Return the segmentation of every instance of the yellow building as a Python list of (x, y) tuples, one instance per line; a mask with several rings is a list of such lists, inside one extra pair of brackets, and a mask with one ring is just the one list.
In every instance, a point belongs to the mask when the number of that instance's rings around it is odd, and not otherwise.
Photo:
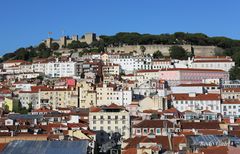
[(88, 108), (94, 106), (96, 106), (97, 99), (96, 92), (94, 89), (94, 86), (90, 83), (86, 82), (86, 80), (81, 80), (83, 81), (78, 82), (76, 86), (76, 90), (78, 94), (78, 107), (83, 108)]
[(63, 107), (61, 108), (72, 106), (77, 106), (77, 94), (75, 88), (58, 89), (48, 88), (50, 89), (45, 89), (40, 91), (39, 94), (39, 101), (41, 105), (39, 106), (50, 106), (54, 109), (58, 108), (59, 107)]
[(15, 101), (11, 98), (5, 97), (4, 102), (5, 109), (9, 110), (8, 111), (12, 112), (15, 106), (16, 106), (16, 102), (13, 102)]

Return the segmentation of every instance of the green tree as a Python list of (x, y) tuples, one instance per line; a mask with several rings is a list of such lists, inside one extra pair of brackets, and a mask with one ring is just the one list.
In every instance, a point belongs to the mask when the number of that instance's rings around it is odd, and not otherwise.
[(240, 66), (240, 51), (236, 52), (235, 52), (232, 57), (236, 64), (236, 66)]
[(39, 43), (38, 49), (39, 51), (43, 51), (47, 50), (47, 45), (46, 47), (45, 43), (41, 43), (40, 45)]
[(56, 52), (54, 52), (54, 55), (57, 57), (61, 57), (62, 53)]
[(45, 49), (47, 50), (40, 51), (39, 54), (39, 58), (47, 58), (51, 56), (52, 55), (52, 51), (49, 49)]
[(51, 49), (54, 50), (58, 50), (59, 48), (60, 47), (58, 43), (55, 42), (51, 44)]
[(186, 60), (188, 57), (188, 55), (186, 51), (183, 47), (179, 46), (171, 46), (169, 49), (170, 53), (170, 57), (174, 59)]
[(153, 58), (158, 59), (159, 58), (163, 58), (164, 57), (162, 53), (158, 50), (159, 51), (154, 52), (153, 54)]
[(230, 80), (239, 80), (240, 78), (240, 68), (236, 66), (232, 67), (234, 68), (231, 68), (229, 72), (230, 76)]

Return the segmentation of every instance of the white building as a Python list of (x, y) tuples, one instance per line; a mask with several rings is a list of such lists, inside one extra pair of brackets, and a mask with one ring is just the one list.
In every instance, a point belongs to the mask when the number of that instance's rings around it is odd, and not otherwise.
[(171, 88), (171, 92), (174, 93), (180, 93), (178, 94), (185, 93), (196, 93), (200, 94), (207, 93), (216, 93), (220, 94), (220, 89), (219, 85), (212, 83), (206, 84), (208, 83), (198, 83), (194, 84), (181, 84), (176, 86), (172, 86)]
[(223, 88), (222, 91), (221, 96), (222, 94), (222, 99), (240, 99), (240, 88), (236, 87), (237, 88)]
[(155, 69), (160, 69), (173, 68), (173, 66), (170, 59), (161, 59), (157, 60), (153, 60), (152, 63), (152, 67), (150, 68)]
[(108, 106), (101, 108), (91, 108), (89, 114), (89, 126), (91, 130), (98, 131), (102, 130), (106, 132), (112, 134), (110, 133), (119, 132), (122, 136), (123, 134), (123, 138), (126, 139), (130, 137), (130, 117), (129, 113), (124, 107), (116, 105), (117, 104), (112, 104)]
[(172, 105), (173, 106), (178, 110), (181, 112), (188, 110), (190, 110), (194, 112), (200, 113), (201, 111), (208, 110), (212, 112), (219, 113), (221, 113), (221, 102), (220, 98), (221, 98), (219, 94), (202, 94), (191, 93), (187, 94), (173, 94), (169, 95), (169, 99)]
[(45, 67), (45, 75), (52, 77), (68, 77), (76, 75), (76, 62), (73, 62), (70, 57), (68, 61), (59, 61), (58, 58), (56, 60), (52, 62), (48, 62)]
[(107, 64), (102, 66), (102, 72), (103, 76), (118, 76), (120, 73), (120, 66), (117, 64), (109, 63)]
[(233, 116), (237, 117), (236, 116), (238, 117), (240, 114), (240, 100), (236, 99), (232, 99), (228, 100), (224, 100), (221, 105), (222, 106), (221, 108), (221, 112), (223, 116)]
[(109, 104), (114, 103), (116, 104), (125, 106), (126, 105), (131, 104), (132, 100), (132, 92), (131, 88), (125, 87), (120, 86), (122, 85), (108, 84), (102, 84), (97, 87), (96, 86), (97, 98), (97, 104), (98, 106), (105, 105), (111, 105)]
[(131, 73), (135, 70), (150, 69), (151, 69), (151, 65), (152, 59), (151, 57), (135, 57), (131, 55), (127, 54), (125, 55), (120, 55), (119, 57), (115, 57), (111, 59), (109, 59), (110, 62), (115, 64), (119, 64), (120, 65), (122, 70), (127, 73)]
[(193, 61), (190, 66), (192, 68), (210, 69), (218, 69), (226, 71), (229, 71), (234, 65), (235, 67), (235, 62), (233, 61), (231, 57), (225, 56), (215, 56), (211, 57), (195, 57), (193, 60)]

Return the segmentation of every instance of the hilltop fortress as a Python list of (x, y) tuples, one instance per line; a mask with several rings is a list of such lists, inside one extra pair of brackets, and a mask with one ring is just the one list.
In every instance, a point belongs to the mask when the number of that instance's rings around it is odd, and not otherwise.
[(49, 38), (43, 41), (46, 45), (47, 47), (51, 47), (51, 44), (54, 43), (58, 43), (60, 47), (60, 48), (64, 48), (73, 41), (87, 42), (85, 43), (90, 44), (94, 41), (97, 41), (101, 39), (97, 36), (96, 35), (95, 33), (87, 33), (85, 34), (84, 34), (80, 39), (78, 35), (74, 35), (70, 38), (66, 36), (59, 37), (61, 38), (59, 40), (55, 40), (51, 38)]
[[(153, 45), (125, 45), (117, 47), (106, 47), (106, 51), (109, 52), (113, 52), (111, 51), (117, 52), (121, 52), (128, 53), (136, 51), (137, 53), (141, 53), (141, 51), (140, 47), (143, 46), (146, 48), (145, 53), (146, 54), (152, 54), (157, 51), (161, 51), (164, 56), (169, 56), (169, 48), (174, 45), (165, 45), (159, 44), (155, 44)], [(66, 36), (63, 36), (56, 40), (49, 38), (43, 41), (46, 45), (47, 47), (51, 47), (51, 44), (56, 43), (58, 43), (60, 47), (60, 49), (63, 49), (67, 47), (67, 45), (74, 41), (87, 42), (85, 43), (90, 44), (94, 41), (99, 41), (100, 39), (101, 38), (94, 33), (85, 33), (80, 39), (78, 35), (74, 35), (70, 38)], [(191, 48), (195, 49), (194, 50), (194, 54), (197, 56), (213, 56), (217, 54), (219, 54), (223, 52), (223, 49), (216, 46), (206, 46), (188, 45), (179, 45), (182, 46), (187, 52), (191, 52)]]
[[(126, 53), (132, 52), (135, 51), (138, 53), (141, 53), (140, 47), (143, 46), (146, 48), (145, 53), (148, 54), (152, 54), (157, 51), (161, 51), (164, 56), (169, 56), (169, 48), (174, 45), (159, 45), (155, 44), (157, 45), (127, 45), (119, 47), (107, 47), (107, 51), (109, 52), (116, 51), (114, 52), (123, 51)], [(208, 46), (186, 45), (179, 45), (181, 46), (186, 50), (189, 52), (191, 52), (191, 47), (193, 47), (195, 55), (198, 56), (213, 56), (215, 55), (223, 52), (223, 49), (215, 46)]]

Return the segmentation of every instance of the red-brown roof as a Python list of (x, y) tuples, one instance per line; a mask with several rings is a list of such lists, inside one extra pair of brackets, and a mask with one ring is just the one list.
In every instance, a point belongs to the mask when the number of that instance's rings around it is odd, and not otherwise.
[(194, 83), (190, 84), (181, 84), (177, 86), (190, 87), (194, 87), (197, 86), (195, 87), (203, 86), (201, 87), (206, 87), (219, 86), (216, 84), (212, 83), (206, 84), (208, 83)]
[(173, 136), (172, 138), (172, 142), (173, 146), (172, 144), (174, 152), (178, 152), (180, 150), (179, 147), (180, 144), (186, 143), (186, 137), (184, 136)]
[(175, 125), (171, 122), (167, 120), (144, 120), (139, 123), (134, 125), (133, 124), (133, 128), (164, 128), (166, 126), (169, 128), (173, 128), (173, 125)]
[(140, 137), (130, 138), (124, 141), (125, 142), (129, 143), (128, 144), (125, 148), (125, 150), (129, 149), (130, 148), (137, 148), (137, 145), (140, 143), (146, 143), (148, 142), (160, 144), (162, 145), (162, 149), (165, 150), (170, 150), (170, 144), (169, 146), (168, 136), (156, 136), (153, 138), (148, 138), (148, 136), (142, 136)]
[(215, 129), (219, 130), (220, 128), (220, 123), (216, 121), (206, 122), (193, 122), (181, 121), (181, 128), (184, 129)]
[(170, 95), (174, 97), (170, 97), (171, 99), (176, 100), (220, 100), (220, 98), (221, 98), (219, 94), (214, 94), (208, 93), (210, 94), (196, 94), (196, 96), (194, 97), (190, 97), (189, 94), (172, 94)]
[(169, 68), (165, 69), (161, 69), (161, 71), (202, 71), (200, 72), (204, 71), (208, 72), (206, 71), (213, 72), (226, 72), (224, 70), (216, 69), (206, 69), (192, 68)]
[(234, 62), (232, 60), (228, 59), (220, 59), (216, 60), (194, 60), (193, 63), (209, 63), (218, 62), (216, 63), (225, 62)]
[(226, 100), (225, 100), (221, 103), (224, 104), (240, 104), (240, 100), (236, 99), (228, 99)]
[(9, 60), (5, 62), (3, 63), (25, 63), (27, 61), (21, 60)]
[(223, 92), (240, 92), (240, 88), (225, 88), (224, 87)]
[(150, 73), (159, 72), (161, 70), (138, 70), (137, 73)]
[(101, 111), (101, 108), (97, 107), (91, 107), (90, 110), (90, 112), (97, 112)]
[(238, 154), (240, 153), (240, 149), (238, 147), (228, 146), (209, 146), (209, 147), (201, 149), (200, 151), (205, 154)]

